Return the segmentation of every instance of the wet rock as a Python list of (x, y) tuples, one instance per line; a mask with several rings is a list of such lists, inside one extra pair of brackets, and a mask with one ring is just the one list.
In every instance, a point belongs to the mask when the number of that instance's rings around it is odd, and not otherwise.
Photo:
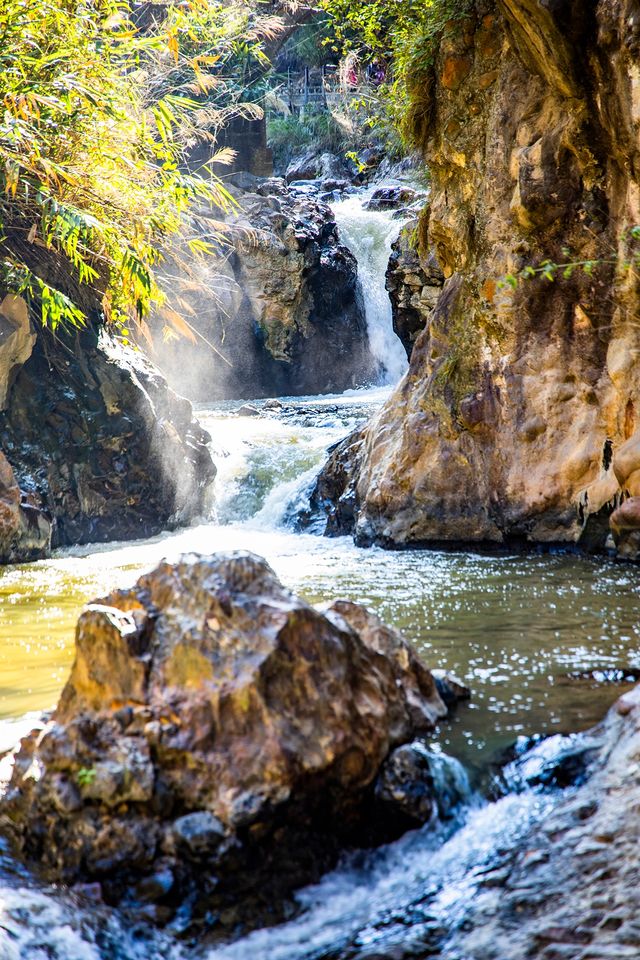
[(441, 670), (434, 670), (432, 672), (436, 682), (437, 689), (443, 701), (449, 708), (453, 708), (458, 703), (462, 701), (468, 701), (471, 697), (471, 690), (464, 683), (451, 673)]
[(610, 525), (617, 551), (622, 558), (636, 560), (640, 555), (640, 497), (634, 496), (628, 499), (610, 515)]
[(238, 416), (247, 417), (258, 417), (261, 415), (261, 411), (258, 408), (251, 404), (245, 404), (236, 411)]
[(602, 744), (597, 738), (584, 735), (557, 735), (536, 739), (520, 738), (514, 748), (515, 759), (504, 768), (503, 775), (510, 791), (535, 787), (549, 788), (564, 788), (585, 782), (588, 776), (590, 766), (597, 756)]
[(175, 821), (173, 825), (173, 835), (179, 847), (185, 848), (192, 857), (201, 858), (209, 855), (217, 849), (225, 836), (225, 828), (218, 818), (208, 811), (202, 811), (183, 816)]
[(509, 847), (502, 848), (498, 883), (488, 873), (475, 890), (467, 892), (465, 903), (447, 937), (447, 949), (453, 956), (498, 957), (508, 960), (526, 960), (531, 957), (566, 957), (577, 960), (638, 956), (640, 935), (636, 922), (639, 899), (635, 882), (639, 867), (637, 810), (640, 797), (640, 769), (637, 760), (639, 746), (640, 686), (625, 696), (628, 711), (611, 710), (604, 724), (584, 736), (593, 749), (590, 776), (560, 798)]
[(156, 902), (166, 897), (172, 890), (174, 883), (174, 877), (171, 869), (160, 869), (151, 875), (145, 878), (136, 886), (135, 891), (136, 899), (145, 902)]
[(329, 449), (329, 458), (317, 479), (310, 495), (308, 508), (301, 512), (297, 519), (300, 529), (311, 529), (326, 536), (340, 536), (354, 532), (358, 507), (356, 484), (358, 456), (362, 448), (363, 434), (361, 429), (357, 429), (345, 439)]
[(415, 202), (419, 195), (417, 191), (407, 186), (392, 186), (388, 187), (381, 187), (375, 190), (366, 205), (366, 209), (373, 211), (396, 209), (407, 206)]
[(573, 671), (556, 679), (556, 683), (561, 684), (573, 685), (583, 684), (588, 686), (595, 687), (605, 684), (636, 684), (640, 679), (640, 669), (631, 667), (603, 667), (603, 668), (584, 671)]
[(375, 789), (376, 799), (384, 805), (386, 817), (403, 817), (415, 824), (424, 824), (434, 817), (449, 818), (458, 807), (470, 798), (470, 786), (463, 768), (455, 759), (430, 749), (420, 740), (397, 748), (387, 758), (377, 779)]
[(328, 178), (322, 182), (322, 189), (332, 196), (333, 199), (336, 194), (340, 194), (348, 190), (351, 185), (350, 181), (343, 179)]
[[(238, 553), (162, 564), (130, 589), (116, 592), (87, 608), (78, 622), (75, 664), (51, 722), (21, 741), (8, 791), (0, 805), (0, 818), (27, 859), (37, 861), (49, 877), (73, 884), (100, 881), (110, 902), (160, 901), (175, 912), (197, 901), (199, 917), (233, 906), (234, 921), (261, 922), (255, 896), (274, 902), (333, 863), (341, 847), (363, 837), (375, 841), (370, 799), (373, 785), (390, 752), (420, 733), (430, 732), (447, 711), (432, 676), (405, 640), (358, 604), (337, 601), (321, 612), (295, 597), (280, 584), (266, 563), (253, 555)], [(383, 795), (396, 796), (400, 777), (405, 784), (405, 812), (426, 812), (428, 798), (408, 782), (421, 760), (413, 750), (413, 768), (398, 755), (387, 770)]]
[(384, 764), (376, 783), (376, 798), (387, 806), (418, 823), (425, 823), (433, 816), (435, 808), (434, 787), (427, 748), (420, 744), (408, 744), (394, 750)]
[[(321, 153), (310, 151), (300, 157), (296, 158), (289, 163), (285, 176), (287, 182), (312, 180), (345, 182), (348, 184), (353, 182), (353, 175), (352, 170), (348, 164), (336, 155), (327, 152)], [(324, 189), (333, 189), (331, 186)]]
[(386, 287), (389, 292), (392, 305), (394, 330), (402, 342), (409, 359), (418, 335), (428, 324), (431, 313), (441, 293), (444, 277), (433, 251), (427, 258), (421, 257), (417, 249), (418, 218), (414, 218), (402, 228), (398, 238), (392, 245), (392, 251), (386, 274)]
[(373, 380), (378, 368), (370, 352), (364, 307), (355, 258), (340, 241), (331, 209), (315, 197), (299, 195), (279, 180), (263, 181), (253, 193), (238, 193), (239, 208), (226, 219), (233, 247), (217, 260), (215, 284), (208, 265), (195, 262), (180, 296), (190, 309), (190, 322), (204, 340), (163, 343), (161, 315), (155, 321), (155, 356), (175, 388), (195, 400), (266, 397), (340, 392)]

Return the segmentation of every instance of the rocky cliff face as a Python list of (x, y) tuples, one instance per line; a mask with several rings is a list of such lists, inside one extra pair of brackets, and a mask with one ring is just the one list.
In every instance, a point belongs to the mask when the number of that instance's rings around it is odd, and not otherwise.
[(357, 278), (357, 263), (348, 249), (339, 242), (336, 225), (328, 205), (289, 191), (283, 179), (255, 180), (251, 192), (240, 192), (238, 214), (227, 218), (234, 246), (211, 267), (205, 263), (192, 265), (172, 292), (180, 295), (175, 308), (185, 311), (197, 334), (195, 342), (181, 341), (163, 345), (159, 336), (155, 356), (176, 389), (193, 399), (206, 400), (341, 392), (374, 379), (378, 368), (370, 353), (362, 295)]
[(136, 353), (89, 329), (74, 338), (55, 339), (42, 330), (36, 335), (26, 312), (12, 302), (8, 316), (6, 300), (0, 312), (0, 322), (15, 325), (18, 312), (29, 331), (17, 364), (13, 357), (0, 371), (0, 387), (6, 394), (0, 417), (0, 562), (24, 561), (47, 556), (53, 546), (149, 536), (173, 524), (183, 523), (202, 512), (215, 469), (207, 447), (208, 436), (193, 419), (190, 403), (174, 394), (156, 369)]
[(421, 258), (417, 248), (418, 218), (414, 218), (403, 226), (398, 238), (392, 245), (392, 251), (386, 275), (386, 286), (391, 300), (394, 331), (401, 340), (410, 360), (414, 344), (418, 336), (428, 325), (432, 311), (441, 293), (444, 278), (434, 252)]
[[(355, 471), (357, 537), (402, 545), (433, 541), (576, 542), (601, 547), (608, 532), (608, 514), (626, 497), (640, 492), (640, 349), (638, 268), (629, 265), (637, 245), (629, 231), (640, 222), (640, 7), (635, 0), (488, 1), (477, 0), (469, 17), (452, 24), (424, 81), (414, 119), (432, 177), (431, 209), (420, 226), (446, 278), (442, 292), (415, 344), (408, 373), (383, 409), (366, 430)], [(501, 287), (500, 279), (545, 263), (587, 263), (587, 269), (561, 269), (551, 281), (540, 275)]]

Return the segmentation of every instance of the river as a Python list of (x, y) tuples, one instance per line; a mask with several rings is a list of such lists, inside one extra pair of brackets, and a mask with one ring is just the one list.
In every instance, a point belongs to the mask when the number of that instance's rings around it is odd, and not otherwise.
[[(218, 471), (214, 511), (202, 523), (143, 542), (63, 550), (49, 561), (4, 568), (0, 577), (0, 754), (39, 713), (54, 706), (73, 657), (73, 626), (83, 602), (131, 581), (164, 557), (247, 548), (267, 558), (284, 583), (313, 603), (345, 596), (368, 605), (415, 643), (428, 665), (451, 669), (472, 688), (473, 697), (438, 733), (439, 748), (461, 760), (471, 780), (470, 802), (458, 820), (437, 831), (417, 830), (381, 851), (348, 860), (316, 887), (300, 893), (301, 916), (279, 927), (255, 933), (225, 948), (178, 944), (167, 934), (129, 926), (101, 907), (80, 909), (70, 895), (42, 886), (0, 848), (0, 960), (149, 960), (156, 957), (219, 960), (298, 960), (378, 956), (410, 957), (425, 946), (434, 927), (453, 927), (481, 865), (490, 863), (497, 847), (515, 843), (531, 822), (543, 817), (554, 797), (524, 792), (488, 804), (479, 794), (488, 765), (519, 736), (583, 730), (600, 720), (622, 685), (605, 682), (613, 672), (640, 668), (638, 592), (640, 569), (566, 553), (487, 555), (470, 552), (386, 552), (379, 548), (357, 549), (348, 538), (329, 539), (293, 530), (292, 521), (330, 447), (380, 406), (391, 387), (377, 386), (335, 397), (281, 398), (280, 406), (258, 401), (259, 416), (237, 416), (238, 402), (198, 410), (200, 419), (211, 434)], [(367, 300), (372, 348), (385, 368), (382, 379), (391, 384), (401, 373), (405, 360), (390, 328), (390, 316), (381, 288), (381, 269), (396, 228), (388, 214), (363, 215), (361, 198), (335, 207), (341, 231), (358, 257)]]

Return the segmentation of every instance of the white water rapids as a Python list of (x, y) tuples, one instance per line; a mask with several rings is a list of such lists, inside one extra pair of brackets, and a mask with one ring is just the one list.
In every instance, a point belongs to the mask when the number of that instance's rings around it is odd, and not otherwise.
[[(211, 436), (218, 472), (215, 516), (198, 525), (141, 542), (66, 550), (48, 561), (3, 569), (0, 579), (0, 722), (0, 751), (20, 732), (19, 715), (53, 706), (72, 659), (73, 626), (81, 604), (118, 586), (129, 585), (139, 573), (182, 553), (248, 549), (266, 557), (284, 583), (313, 603), (345, 596), (368, 605), (413, 640), (429, 665), (450, 667), (473, 688), (473, 701), (439, 731), (440, 748), (458, 757), (473, 774), (519, 734), (585, 728), (599, 719), (617, 692), (559, 687), (551, 681), (571, 671), (640, 663), (635, 640), (640, 630), (637, 596), (640, 571), (570, 556), (495, 557), (427, 552), (387, 553), (380, 549), (358, 550), (348, 538), (327, 539), (293, 531), (289, 523), (326, 455), (326, 449), (366, 419), (388, 396), (389, 386), (334, 397), (284, 398), (282, 407), (265, 408), (259, 417), (237, 417), (238, 402), (198, 411)], [(489, 805), (474, 799), (456, 820), (436, 828), (427, 826), (378, 851), (350, 857), (319, 884), (298, 894), (299, 916), (280, 926), (254, 933), (222, 948), (178, 942), (169, 933), (123, 919), (118, 912), (39, 882), (0, 845), (0, 960), (341, 960), (418, 955), (436, 928), (454, 935), (481, 872), (494, 862), (497, 848), (507, 848), (546, 815), (554, 798), (525, 792)], [(407, 359), (391, 329), (383, 275), (389, 243), (400, 225), (387, 214), (365, 214), (357, 197), (335, 206), (341, 231), (359, 257), (373, 352), (384, 363), (389, 383), (403, 373)]]

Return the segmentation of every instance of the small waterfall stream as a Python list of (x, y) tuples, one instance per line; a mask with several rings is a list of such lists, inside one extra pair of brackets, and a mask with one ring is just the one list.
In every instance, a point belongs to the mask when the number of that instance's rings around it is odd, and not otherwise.
[[(176, 941), (168, 932), (129, 922), (107, 906), (46, 885), (18, 864), (0, 840), (0, 960), (357, 960), (425, 956), (432, 936), (454, 935), (480, 874), (495, 864), (499, 851), (516, 845), (533, 824), (544, 822), (557, 797), (525, 790), (489, 804), (475, 793), (490, 760), (522, 734), (584, 729), (598, 721), (621, 690), (585, 680), (568, 683), (567, 674), (640, 665), (636, 639), (640, 629), (637, 601), (640, 570), (568, 555), (490, 557), (467, 553), (361, 551), (347, 537), (331, 540), (293, 532), (288, 519), (332, 445), (372, 414), (389, 394), (389, 386), (332, 397), (282, 398), (280, 405), (257, 401), (258, 417), (238, 417), (239, 402), (201, 409), (198, 415), (211, 434), (219, 470), (216, 515), (196, 526), (137, 543), (94, 546), (62, 551), (51, 560), (3, 569), (0, 579), (0, 753), (22, 732), (20, 716), (51, 708), (64, 681), (73, 655), (73, 628), (79, 609), (85, 601), (128, 583), (162, 559), (189, 553), (247, 548), (266, 557), (282, 581), (313, 603), (345, 596), (366, 604), (412, 639), (429, 665), (449, 667), (473, 688), (473, 701), (442, 727), (434, 747), (460, 760), (469, 773), (468, 802), (449, 819), (412, 832), (385, 848), (349, 856), (317, 885), (298, 893), (299, 916), (220, 948)], [(358, 257), (367, 304), (372, 349), (385, 368), (388, 385), (406, 370), (406, 355), (392, 330), (383, 277), (389, 247), (400, 225), (390, 215), (366, 212), (361, 194), (334, 205), (342, 234)], [(448, 775), (466, 777), (458, 763)]]
[(371, 352), (383, 369), (383, 383), (394, 386), (406, 371), (408, 364), (404, 347), (393, 330), (391, 304), (385, 285), (385, 277), (393, 242), (397, 239), (403, 220), (395, 218), (393, 211), (370, 211), (365, 208), (372, 191), (368, 190), (349, 196), (331, 205), (341, 239), (351, 250), (358, 261), (358, 273), (365, 300), (367, 327)]

